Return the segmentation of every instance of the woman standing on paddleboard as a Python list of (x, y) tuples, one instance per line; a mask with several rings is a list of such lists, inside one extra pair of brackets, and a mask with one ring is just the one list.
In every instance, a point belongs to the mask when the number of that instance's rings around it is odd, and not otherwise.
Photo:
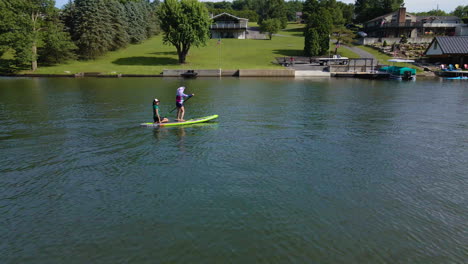
[(184, 118), (185, 111), (183, 103), (185, 98), (189, 98), (195, 95), (195, 94), (188, 95), (184, 94), (185, 87), (183, 86), (177, 89), (176, 95), (176, 99), (177, 115), (176, 121), (182, 122), (186, 120), (182, 119)]

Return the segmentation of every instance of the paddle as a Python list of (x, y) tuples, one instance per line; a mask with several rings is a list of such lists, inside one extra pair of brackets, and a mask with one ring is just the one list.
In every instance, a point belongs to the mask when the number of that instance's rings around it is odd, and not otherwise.
[[(178, 108), (177, 107), (177, 106), (169, 112), (170, 113), (171, 113)], [(192, 95), (191, 97), (190, 97), (185, 100), (184, 99), (184, 103), (188, 101), (189, 99), (193, 97)]]

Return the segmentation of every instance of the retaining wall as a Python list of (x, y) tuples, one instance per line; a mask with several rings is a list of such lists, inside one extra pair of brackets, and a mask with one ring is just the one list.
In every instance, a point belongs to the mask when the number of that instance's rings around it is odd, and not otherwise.
[(293, 69), (281, 69), (275, 70), (277, 69), (267, 70), (260, 70), (262, 69), (254, 70), (241, 70), (243, 69), (239, 70), (239, 77), (294, 77), (295, 75), (295, 70)]
[(299, 71), (301, 70), (296, 70), (295, 73), (295, 77), (329, 77), (331, 76), (330, 72), (316, 71), (309, 71), (305, 70)]
[[(376, 43), (382, 43), (386, 41), (388, 45), (392, 45), (394, 43), (400, 43), (401, 38), (373, 38), (367, 37), (365, 38), (361, 38), (357, 40), (358, 44), (363, 45), (368, 45)], [(418, 37), (414, 38), (408, 38), (408, 43), (429, 43), (432, 41), (433, 37)]]
[[(193, 72), (197, 73), (197, 77), (217, 77), (221, 76), (221, 69), (215, 69), (211, 70), (193, 70)], [(191, 69), (180, 70), (178, 69), (172, 70), (163, 70), (163, 76), (166, 77), (181, 77), (181, 74), (186, 73), (186, 72)]]

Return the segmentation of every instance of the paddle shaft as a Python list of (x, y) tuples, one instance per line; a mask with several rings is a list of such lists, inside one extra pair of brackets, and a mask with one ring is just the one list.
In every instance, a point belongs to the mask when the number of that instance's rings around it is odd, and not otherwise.
[[(170, 113), (171, 113), (178, 108), (177, 107), (177, 106), (169, 112)], [(185, 102), (186, 102), (191, 98), (194, 96), (191, 96), (184, 101)]]

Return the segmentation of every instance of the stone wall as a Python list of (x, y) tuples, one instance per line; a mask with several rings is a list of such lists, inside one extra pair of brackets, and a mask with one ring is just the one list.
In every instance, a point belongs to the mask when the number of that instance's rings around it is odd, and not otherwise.
[[(361, 45), (369, 45), (380, 42), (383, 43), (385, 40), (389, 46), (390, 45), (394, 43), (400, 43), (401, 38), (371, 38), (365, 37), (367, 38), (362, 38), (358, 39), (358, 44)], [(432, 41), (433, 37), (419, 37), (415, 38), (408, 38), (408, 43), (429, 43)]]
[(250, 70), (241, 70), (243, 69), (239, 70), (239, 77), (294, 77), (295, 75), (295, 70), (293, 69), (281, 69), (275, 70), (277, 69), (265, 70), (260, 70), (262, 69), (254, 70), (256, 69)]
[[(217, 77), (221, 76), (221, 69), (215, 69), (211, 70), (193, 70), (193, 71), (198, 74), (196, 75), (201, 77), (203, 76), (206, 77)], [(190, 69), (183, 70), (177, 69), (173, 70), (169, 70), (165, 69), (167, 70), (163, 70), (163, 76), (166, 77), (181, 77), (181, 74), (185, 73)]]

